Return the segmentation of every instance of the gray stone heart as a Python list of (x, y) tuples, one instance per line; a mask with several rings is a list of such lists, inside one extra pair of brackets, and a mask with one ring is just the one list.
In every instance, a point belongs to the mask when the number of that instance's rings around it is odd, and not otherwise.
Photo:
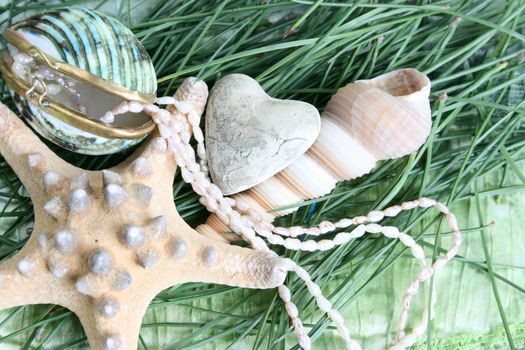
[(239, 192), (254, 186), (267, 179), (285, 168), (305, 152), (317, 138), (320, 128), (320, 115), (315, 107), (305, 102), (275, 99), (269, 96), (254, 79), (242, 74), (232, 74), (224, 77), (217, 81), (210, 94), (206, 114), (206, 131), (207, 153), (211, 177), (216, 185), (227, 195)]

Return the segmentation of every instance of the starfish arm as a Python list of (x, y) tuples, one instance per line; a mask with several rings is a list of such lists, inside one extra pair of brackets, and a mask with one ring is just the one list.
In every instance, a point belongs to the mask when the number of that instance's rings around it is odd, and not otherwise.
[(58, 174), (53, 180), (59, 180), (60, 174), (74, 174), (79, 173), (79, 170), (61, 159), (53, 152), (7, 107), (0, 102), (0, 133), (2, 136), (0, 139), (0, 152), (18, 176), (30, 193), (34, 190), (40, 190), (44, 185), (42, 181), (42, 175), (47, 172), (51, 172), (55, 175)]
[(82, 310), (76, 313), (82, 325), (87, 337), (91, 349), (95, 350), (122, 349), (138, 349), (138, 336), (140, 331), (142, 320), (152, 298), (154, 298), (141, 291), (135, 290), (125, 294), (127, 300), (132, 300), (132, 304), (120, 304), (118, 312), (115, 316), (109, 317), (102, 317), (95, 307)]
[[(277, 287), (284, 282), (288, 269), (285, 259), (279, 257), (274, 254), (227, 244), (199, 234), (180, 219), (177, 223), (168, 225), (177, 229), (169, 235), (165, 248), (167, 257), (156, 268), (160, 269), (165, 273), (157, 275), (158, 279), (150, 283), (160, 285), (158, 292), (173, 285), (188, 282), (203, 282), (220, 284), (245, 288), (256, 288), (261, 289)], [(155, 274), (151, 274), (150, 278), (155, 278)]]

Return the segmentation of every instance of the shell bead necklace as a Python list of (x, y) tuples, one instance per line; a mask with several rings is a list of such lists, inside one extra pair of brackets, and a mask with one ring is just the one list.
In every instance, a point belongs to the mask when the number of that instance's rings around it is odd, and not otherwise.
[[(156, 105), (132, 101), (122, 103), (106, 115), (115, 116), (130, 110), (147, 113), (158, 126), (161, 137), (166, 141), (166, 147), (174, 153), (177, 164), (181, 169), (181, 174), (184, 181), (190, 184), (195, 192), (200, 195), (200, 202), (234, 232), (251, 244), (253, 248), (261, 251), (273, 253), (262, 237), (266, 238), (270, 244), (283, 246), (289, 250), (324, 251), (346, 243), (367, 233), (381, 234), (388, 238), (397, 239), (408, 248), (421, 265), (421, 270), (405, 292), (395, 338), (390, 349), (395, 350), (404, 349), (414, 344), (427, 328), (428, 310), (424, 314), (420, 323), (413, 328), (411, 333), (406, 334), (405, 330), (412, 298), (416, 295), (421, 284), (429, 280), (436, 271), (442, 268), (456, 255), (461, 244), (462, 237), (455, 217), (444, 204), (430, 198), (422, 198), (397, 205), (381, 210), (371, 211), (368, 215), (342, 219), (334, 223), (327, 221), (322, 222), (316, 227), (307, 228), (296, 226), (290, 228), (276, 227), (264, 219), (262, 214), (242, 201), (224, 197), (220, 189), (209, 180), (203, 132), (200, 128), (200, 116), (190, 101), (198, 101), (207, 90), (205, 83), (189, 77), (183, 83), (181, 90), (187, 93), (183, 101), (172, 97), (157, 98), (155, 102), (161, 105), (168, 105), (167, 109), (160, 108)], [(445, 255), (430, 265), (426, 260), (423, 249), (412, 237), (393, 226), (383, 226), (377, 223), (386, 217), (394, 217), (403, 211), (433, 207), (443, 214), (453, 233), (453, 238), (451, 246)], [(345, 341), (347, 349), (355, 350), (361, 349), (360, 345), (351, 338), (342, 316), (322, 294), (318, 285), (313, 281), (307, 271), (289, 259), (285, 259), (288, 270), (295, 272), (300, 279), (304, 281), (310, 294), (314, 297), (319, 308), (335, 323), (338, 333)], [(284, 284), (278, 287), (279, 294), (291, 319), (301, 347), (306, 350), (311, 348), (311, 341), (306, 332), (299, 317), (297, 308), (291, 299), (291, 291)], [(337, 233), (333, 239), (311, 240), (300, 240), (294, 237), (302, 235), (320, 236), (350, 226), (357, 226), (351, 230)], [(197, 157), (190, 143), (192, 133), (197, 143)], [(435, 294), (431, 308), (435, 301)]]

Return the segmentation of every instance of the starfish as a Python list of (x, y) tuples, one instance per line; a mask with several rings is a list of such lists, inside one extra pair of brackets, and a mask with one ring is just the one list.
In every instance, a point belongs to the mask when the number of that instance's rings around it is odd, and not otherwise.
[[(57, 156), (12, 112), (0, 102), (0, 152), (18, 176), (29, 193), (34, 207), (35, 217), (34, 229), (26, 245), (14, 256), (0, 265), (0, 309), (29, 304), (57, 304), (69, 309), (79, 317), (92, 349), (137, 349), (138, 334), (143, 316), (152, 299), (161, 291), (174, 285), (189, 282), (207, 282), (247, 288), (273, 288), (282, 284), (286, 275), (285, 261), (274, 254), (231, 245), (200, 234), (185, 223), (176, 210), (172, 187), (177, 166), (175, 157), (156, 130), (137, 151), (122, 163), (112, 168), (100, 171), (89, 171), (75, 167)], [(204, 96), (199, 113), (203, 111), (206, 97)]]

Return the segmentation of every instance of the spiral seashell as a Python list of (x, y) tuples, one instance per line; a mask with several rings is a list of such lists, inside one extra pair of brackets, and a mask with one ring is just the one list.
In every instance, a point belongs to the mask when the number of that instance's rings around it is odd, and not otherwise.
[[(124, 100), (139, 99), (146, 96), (153, 101), (157, 90), (156, 74), (150, 58), (144, 47), (129, 29), (115, 19), (92, 10), (77, 8), (65, 8), (37, 14), (22, 20), (9, 27), (4, 34), (8, 40), (8, 49), (13, 59), (12, 68), (18, 79), (24, 80), (31, 85), (36, 77), (47, 83), (47, 92), (49, 97), (91, 119), (104, 121), (104, 113), (112, 109)], [(46, 138), (63, 147), (81, 153), (95, 155), (117, 152), (140, 142), (144, 137), (129, 138), (104, 136), (59, 118), (43, 106), (36, 105), (14, 88), (8, 81), (16, 104), (33, 128)], [(149, 120), (146, 115), (138, 114), (119, 117), (115, 120), (115, 125), (124, 127), (137, 128)], [(75, 75), (65, 74), (54, 69), (48, 58), (60, 63), (74, 71)], [(48, 64), (36, 67), (36, 56)]]
[[(340, 88), (327, 104), (321, 119), (321, 128), (319, 136), (310, 149), (285, 169), (261, 183), (233, 196), (265, 214), (268, 220), (273, 221), (274, 217), (290, 213), (293, 209), (275, 211), (275, 209), (327, 194), (333, 189), (338, 181), (356, 178), (368, 173), (375, 165), (377, 161), (398, 158), (416, 151), (426, 141), (431, 129), (431, 113), (429, 101), (430, 82), (427, 76), (415, 69), (408, 68), (394, 71), (369, 80), (360, 80)], [(205, 224), (197, 229), (202, 233), (214, 235), (218, 232), (228, 231), (227, 227), (213, 214)]]

